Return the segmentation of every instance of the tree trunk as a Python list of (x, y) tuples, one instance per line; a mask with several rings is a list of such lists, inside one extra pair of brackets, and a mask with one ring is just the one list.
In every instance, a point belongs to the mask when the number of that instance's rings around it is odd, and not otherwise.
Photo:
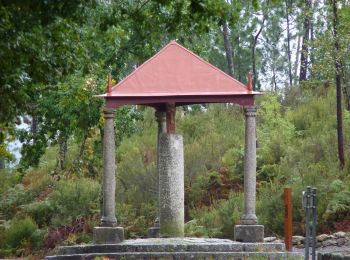
[(229, 31), (228, 30), (228, 26), (226, 21), (224, 21), (223, 24), (223, 32), (224, 44), (226, 55), (228, 70), (228, 74), (233, 77), (234, 75), (234, 71), (233, 56), (232, 47), (231, 47)]
[(57, 163), (56, 168), (60, 169), (58, 170), (63, 170), (66, 158), (67, 150), (67, 138), (63, 136), (60, 136), (58, 141), (59, 145), (59, 151)]
[(294, 76), (293, 74), (294, 81), (294, 85), (297, 85), (298, 81), (297, 83), (298, 76), (297, 74), (298, 72), (298, 66), (299, 62), (300, 50), (301, 37), (299, 34), (298, 37), (297, 44), (296, 57), (294, 65)]
[(74, 161), (75, 166), (77, 163), (78, 165), (78, 163), (80, 160), (84, 152), (87, 138), (88, 138), (88, 132), (87, 130), (84, 134), (82, 142), (80, 148), (79, 152)]
[(337, 0), (331, 0), (332, 5), (333, 9), (333, 32), (335, 52), (334, 55), (334, 61), (336, 76), (335, 75), (336, 87), (336, 101), (337, 127), (338, 149), (338, 156), (340, 167), (343, 168), (345, 163), (344, 159), (343, 136), (342, 114), (341, 85), (341, 66), (338, 54), (340, 50), (339, 43), (337, 36), (338, 19), (337, 12)]
[(303, 25), (304, 29), (304, 34), (302, 42), (302, 47), (300, 63), (300, 68), (299, 81), (305, 81), (307, 78), (308, 65), (309, 53), (308, 46), (308, 42), (310, 39), (310, 26), (311, 26), (309, 14), (311, 9), (311, 0), (305, 0), (305, 11), (304, 9), (305, 16)]
[(255, 36), (253, 40), (252, 53), (252, 60), (253, 78), (252, 80), (253, 90), (256, 90), (257, 75), (256, 68), (256, 58), (255, 54), (256, 46), (258, 39), (261, 33), (264, 26), (265, 17), (263, 20), (261, 26), (259, 30)]
[(289, 12), (289, 0), (285, 0), (286, 9), (286, 13), (287, 29), (287, 46), (288, 60), (288, 64), (289, 82), (290, 87), (292, 84), (292, 66), (291, 57), (290, 40), (290, 29)]
[(5, 159), (2, 157), (0, 157), (0, 170), (5, 169)]
[(35, 135), (37, 133), (38, 117), (37, 115), (32, 115), (32, 118), (30, 131), (32, 135)]
[(271, 78), (273, 78), (274, 92), (277, 92), (277, 87), (276, 76), (275, 67), (273, 63), (272, 69), (273, 73), (273, 77)]

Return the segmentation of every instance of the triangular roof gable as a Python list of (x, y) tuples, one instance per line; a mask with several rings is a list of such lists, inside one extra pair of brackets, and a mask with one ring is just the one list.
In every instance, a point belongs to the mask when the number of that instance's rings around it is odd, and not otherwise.
[(215, 95), (250, 95), (258, 94), (259, 92), (253, 92), (248, 90), (245, 85), (225, 73), (182, 46), (175, 41), (172, 41), (156, 54), (140, 66), (123, 80), (114, 86), (110, 92), (105, 96), (110, 97), (156, 97), (183, 96), (192, 95), (190, 96), (204, 95), (208, 96)]

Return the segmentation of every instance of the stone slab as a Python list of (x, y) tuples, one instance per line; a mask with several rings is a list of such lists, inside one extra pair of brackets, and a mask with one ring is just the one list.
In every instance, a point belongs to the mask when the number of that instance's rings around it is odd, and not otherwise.
[(267, 252), (280, 251), (284, 251), (285, 249), (285, 244), (283, 243), (244, 243), (243, 246), (244, 248), (242, 249), (246, 252)]
[(240, 242), (245, 242), (254, 243), (263, 242), (264, 238), (264, 226), (262, 225), (235, 225), (234, 230), (234, 240)]
[(138, 252), (131, 253), (109, 253), (105, 254), (93, 253), (89, 254), (69, 255), (64, 255), (50, 256), (45, 258), (48, 260), (93, 260), (98, 259), (101, 257), (107, 258), (110, 260), (123, 260), (127, 259), (158, 260), (184, 260), (188, 259), (205, 260), (244, 260), (249, 259), (254, 260), (254, 259), (258, 260), (267, 259), (265, 260), (302, 259), (299, 255), (293, 253), (279, 252), (262, 253), (234, 252), (166, 252), (154, 252), (150, 253)]
[(205, 238), (195, 238), (188, 237), (184, 238), (153, 238), (126, 240), (117, 244), (99, 244), (87, 245), (65, 246), (59, 247), (53, 253), (57, 255), (70, 255), (99, 254), (103, 255), (112, 253), (129, 254), (142, 252), (146, 254), (175, 252), (180, 253), (196, 253), (215, 252), (219, 253), (222, 252), (239, 253), (243, 252), (248, 253), (263, 253), (284, 251), (284, 247), (282, 243), (241, 243), (227, 239)]
[(326, 253), (318, 253), (317, 255), (317, 259), (320, 260), (350, 260), (350, 252), (349, 250), (347, 251), (330, 252)]
[(124, 241), (124, 229), (121, 227), (94, 227), (93, 234), (93, 240), (95, 244), (112, 244), (119, 243), (123, 241)]

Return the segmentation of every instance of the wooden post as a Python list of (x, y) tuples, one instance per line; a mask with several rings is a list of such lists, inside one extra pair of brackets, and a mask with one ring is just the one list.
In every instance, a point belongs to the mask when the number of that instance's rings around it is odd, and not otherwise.
[(292, 251), (292, 189), (290, 188), (284, 188), (284, 205), (285, 209), (284, 228), (284, 236), (285, 246), (287, 251)]

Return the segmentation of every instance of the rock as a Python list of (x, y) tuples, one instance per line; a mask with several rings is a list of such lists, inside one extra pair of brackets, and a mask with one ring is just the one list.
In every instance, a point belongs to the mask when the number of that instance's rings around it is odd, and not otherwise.
[(326, 234), (322, 234), (316, 237), (317, 241), (322, 242), (326, 240), (330, 239), (332, 238), (328, 235)]
[(264, 242), (268, 243), (271, 242), (275, 241), (277, 238), (278, 237), (265, 237), (264, 240)]
[(348, 240), (344, 237), (342, 238), (340, 238), (336, 239), (337, 244), (338, 246), (342, 246), (345, 245)]
[(337, 241), (334, 239), (328, 239), (330, 240), (323, 241), (322, 244), (323, 247), (328, 246), (337, 245)]
[(294, 236), (293, 235), (292, 240), (293, 245), (299, 245), (304, 243), (305, 238), (302, 236)]
[(334, 238), (345, 238), (346, 237), (346, 233), (342, 231), (339, 231), (339, 232), (332, 234), (336, 237)]

